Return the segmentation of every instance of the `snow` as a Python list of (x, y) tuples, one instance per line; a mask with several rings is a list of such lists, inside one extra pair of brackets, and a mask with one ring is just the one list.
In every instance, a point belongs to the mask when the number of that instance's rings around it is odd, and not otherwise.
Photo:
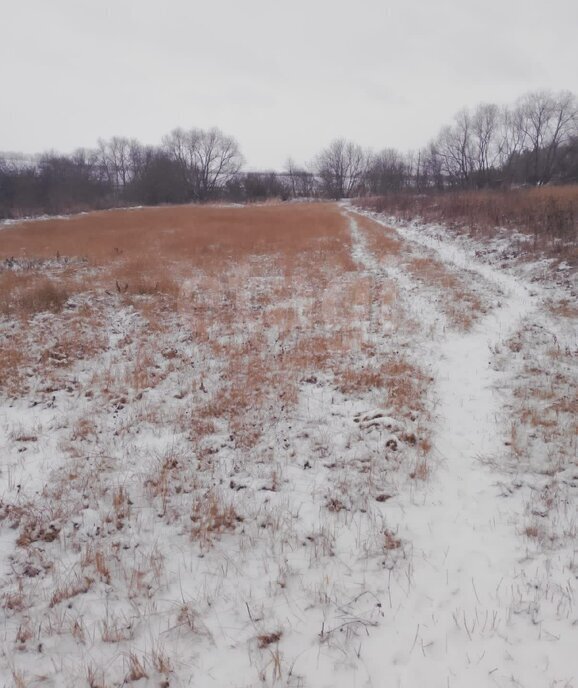
[[(397, 228), (402, 237), (434, 250), (444, 262), (463, 270), (474, 270), (503, 293), (500, 304), (467, 334), (451, 333), (431, 347), (430, 356), (437, 361), (436, 371), (437, 424), (433, 444), (441, 464), (424, 495), (399, 496), (388, 503), (388, 522), (401, 537), (412, 543), (412, 559), (402, 577), (397, 571), (395, 588), (389, 590), (393, 618), (374, 633), (363, 648), (368, 674), (394, 686), (456, 686), (519, 685), (523, 686), (570, 685), (578, 673), (578, 661), (573, 650), (578, 639), (578, 614), (572, 601), (577, 579), (560, 552), (542, 559), (530, 555), (520, 534), (525, 507), (523, 491), (517, 491), (507, 499), (501, 498), (499, 474), (487, 466), (503, 463), (507, 411), (496, 392), (502, 374), (492, 368), (492, 351), (514, 333), (538, 305), (537, 288), (488, 264), (477, 263), (460, 247), (406, 228)], [(413, 300), (419, 317), (426, 311), (419, 301)], [(572, 547), (565, 555), (573, 562)]]
[[(381, 309), (361, 318), (361, 327), (377, 353), (363, 363), (370, 366), (400, 352), (432, 378), (423, 410), (399, 409), (383, 391), (357, 395), (339, 391), (327, 370), (301, 381), (296, 408), (287, 415), (272, 409), (262, 428), (263, 444), (246, 452), (234, 446), (225, 420), (192, 451), (174, 420), (185, 407), (174, 391), (200, 369), (209, 393), (222, 383), (220, 362), (209, 363), (181, 326), (158, 349), (178, 351), (188, 367), (167, 373), (166, 381), (137, 399), (112, 394), (112, 410), (60, 390), (48, 397), (5, 400), (0, 412), (1, 504), (34, 504), (57, 511), (76, 495), (63, 493), (61, 504), (41, 501), (54, 475), (72, 470), (60, 450), (75, 422), (90, 413), (96, 439), (75, 442), (90, 481), (78, 488), (85, 505), (62, 523), (56, 542), (40, 543), (35, 561), (26, 561), (5, 518), (0, 537), (4, 648), (0, 660), (0, 685), (13, 685), (16, 670), (31, 684), (61, 686), (89, 685), (87, 667), (94, 667), (96, 685), (126, 685), (132, 652), (143, 660), (148, 677), (130, 679), (137, 685), (243, 687), (264, 685), (308, 688), (395, 687), (576, 686), (578, 634), (576, 536), (578, 464), (569, 411), (557, 410), (558, 425), (547, 441), (555, 454), (546, 460), (544, 436), (530, 427), (518, 459), (511, 456), (512, 427), (522, 409), (519, 388), (551, 388), (556, 399), (575, 393), (577, 336), (575, 323), (554, 316), (545, 306), (548, 299), (568, 297), (558, 285), (529, 282), (522, 268), (505, 270), (493, 258), (477, 259), (478, 245), (457, 242), (441, 227), (395, 226), (407, 252), (431, 256), (467, 279), (491, 307), (466, 332), (449, 323), (430, 284), (413, 279), (395, 257), (385, 260), (373, 254), (355, 210), (343, 204), (359, 279), (369, 279), (378, 294), (396, 285), (400, 309), (410, 316), (392, 328)], [(192, 490), (200, 501), (199, 519), (208, 518), (210, 496), (218, 495), (245, 519), (206, 542), (192, 541), (187, 498)], [(131, 363), (121, 342), (137, 336), (141, 316), (128, 307), (114, 310), (107, 327), (108, 349), (97, 362), (102, 370)], [(76, 545), (88, 557), (110, 545), (106, 567), (86, 592), (49, 608), (51, 585), (80, 581)], [(110, 487), (131, 495), (116, 511), (123, 528), (115, 529), (108, 504), (96, 478), (106, 469)], [(18, 610), (16, 572), (26, 565), (39, 569), (52, 556), (51, 570), (23, 579), (31, 607)], [(421, 464), (420, 454), (407, 438), (431, 433), (432, 449), (421, 480), (412, 477)], [(90, 365), (72, 373), (80, 390), (88, 387), (95, 371)], [(172, 671), (162, 672), (152, 658), (156, 652), (170, 656)], [(557, 537), (531, 538), (525, 530), (536, 523)], [(15, 643), (17, 630), (31, 626), (32, 638)], [(82, 642), (68, 630), (76, 620), (84, 628)], [(554, 506), (544, 507), (545, 491), (556, 489)], [(151, 500), (137, 490), (140, 483), (159, 496)], [(154, 410), (161, 418), (157, 424), (143, 420)], [(179, 490), (161, 492), (160, 478)], [(552, 357), (552, 335), (560, 346), (559, 357)], [(183, 299), (195, 289), (192, 281), (183, 286)], [(266, 334), (273, 349), (277, 331), (272, 328)], [(102, 641), (104, 626), (117, 641)], [(292, 304), (303, 311), (304, 298)], [(372, 217), (388, 228), (391, 221)]]

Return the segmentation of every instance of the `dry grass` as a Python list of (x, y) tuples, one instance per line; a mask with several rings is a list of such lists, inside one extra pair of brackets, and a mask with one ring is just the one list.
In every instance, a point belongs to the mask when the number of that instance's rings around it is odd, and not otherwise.
[[(531, 487), (526, 504), (526, 516), (520, 530), (538, 550), (573, 545), (576, 537), (575, 493), (576, 477), (576, 458), (578, 454), (578, 398), (576, 394), (576, 381), (578, 373), (573, 322), (567, 320), (565, 304), (562, 313), (552, 318), (552, 308), (546, 308), (523, 323), (519, 331), (506, 342), (507, 351), (495, 353), (496, 365), (506, 367), (512, 383), (511, 417), (510, 430), (506, 443), (509, 455), (506, 465), (516, 477), (524, 471), (525, 481)], [(559, 338), (567, 344), (561, 346)]]
[(391, 531), (385, 529), (384, 534), (384, 546), (383, 544), (385, 550), (395, 550), (400, 548), (402, 543), (400, 539), (394, 535)]
[(63, 308), (70, 297), (71, 293), (67, 286), (36, 273), (21, 274), (10, 271), (0, 272), (0, 293), (2, 297), (0, 309), (3, 315), (8, 316), (17, 315), (28, 318), (38, 313), (48, 312), (53, 313), (59, 313)]
[[(249, 256), (266, 255), (282, 251), (285, 260), (305, 252), (330, 252), (349, 262), (346, 253), (335, 250), (344, 239), (344, 232), (339, 232), (339, 213), (333, 205), (321, 204), (255, 206), (242, 209), (192, 206), (182, 206), (98, 212), (43, 222), (30, 222), (3, 229), (0, 239), (0, 257), (51, 259), (58, 253), (60, 257), (84, 257), (92, 264), (127, 264), (129, 274), (143, 274), (143, 265), (147, 267), (156, 261), (168, 265), (183, 263), (192, 267), (201, 267), (208, 272), (210, 266), (222, 268), (224, 263)], [(149, 288), (156, 282), (147, 281)]]
[(519, 247), (522, 252), (546, 251), (555, 256), (577, 265), (578, 260), (578, 186), (567, 186), (504, 190), (463, 191), (423, 194), (393, 194), (383, 197), (360, 199), (359, 204), (366, 208), (409, 219), (419, 217), (428, 222), (441, 222), (481, 236), (494, 236), (499, 227), (522, 232), (532, 237), (532, 242)]
[[(278, 553), (306, 548), (313, 560), (334, 560), (337, 533), (334, 522), (354, 515), (376, 529), (377, 551), (401, 549), (401, 542), (375, 516), (379, 495), (390, 494), (389, 473), (403, 469), (407, 474), (426, 451), (427, 432), (417, 435), (417, 414), (427, 420), (425, 395), (429, 382), (406, 340), (401, 354), (383, 334), (394, 318), (398, 326), (412, 328), (392, 280), (372, 274), (353, 260), (348, 220), (334, 204), (305, 204), (242, 208), (161, 208), (89, 214), (76, 218), (10, 227), (0, 234), (0, 256), (15, 256), (0, 282), (12, 305), (0, 315), (0, 327), (8, 346), (1, 350), (0, 392), (12, 405), (34, 403), (46, 416), (46, 426), (22, 423), (9, 434), (14, 463), (48, 459), (29, 503), (13, 480), (0, 513), (5, 528), (14, 528), (17, 544), (13, 580), (3, 592), (4, 608), (19, 621), (29, 606), (55, 623), (41, 625), (38, 642), (59, 634), (99, 652), (82, 676), (93, 686), (150, 681), (168, 686), (168, 675), (183, 668), (159, 647), (183, 632), (219, 643), (202, 619), (222, 599), (235, 599), (234, 578), (250, 560), (265, 562), (268, 589), (289, 588), (291, 572), (276, 570)], [(285, 639), (276, 619), (268, 618), (251, 633), (265, 660), (272, 656), (267, 675), (281, 676), (280, 647)], [(402, 420), (398, 435), (362, 430), (353, 421), (353, 409), (380, 404)], [(342, 450), (309, 417), (303, 405), (310, 395), (322, 400), (322, 412), (331, 422), (334, 405), (344, 413)], [(59, 307), (30, 307), (19, 295), (34, 292), (46, 279), (69, 294)], [(309, 487), (293, 495), (293, 481), (313, 475), (307, 465), (327, 472), (327, 495)], [(302, 521), (296, 500), (310, 494), (321, 520), (313, 529)], [(381, 251), (396, 259), (401, 249), (397, 238), (376, 236)], [(151, 630), (152, 649), (144, 653), (138, 645), (144, 627)], [(16, 640), (20, 646), (31, 642), (24, 622)], [(198, 566), (206, 564), (212, 572), (190, 582)], [(339, 470), (336, 465), (348, 451), (353, 460)], [(102, 601), (115, 599), (114, 615)], [(55, 672), (46, 652), (46, 672)]]
[(149, 677), (144, 667), (143, 663), (134, 653), (130, 653), (128, 658), (129, 666), (129, 670), (126, 679), (127, 682), (136, 682), (142, 679), (148, 679)]
[(107, 339), (101, 309), (96, 307), (89, 312), (76, 308), (53, 314), (58, 317), (28, 320), (32, 314), (28, 308), (19, 307), (17, 311), (0, 321), (0, 335), (4, 339), (0, 354), (0, 391), (16, 397), (29, 393), (31, 383), (48, 394), (59, 388), (71, 386), (66, 376), (69, 369), (80, 361), (89, 361), (107, 348)]
[(193, 505), (190, 517), (192, 523), (191, 534), (191, 538), (206, 542), (210, 542), (213, 537), (228, 532), (233, 532), (239, 524), (243, 522), (244, 518), (237, 513), (235, 506), (231, 503), (227, 503), (224, 499), (213, 493), (214, 494), (205, 495), (196, 500)]
[(282, 631), (277, 631), (269, 633), (261, 634), (257, 637), (259, 648), (262, 649), (267, 648), (270, 644), (278, 643), (282, 636)]
[(381, 390), (387, 398), (387, 403), (402, 416), (417, 412), (424, 412), (424, 393), (429, 381), (424, 372), (417, 364), (402, 356), (395, 356), (381, 362), (375, 361), (375, 368), (361, 369), (354, 367), (348, 367), (342, 370), (338, 378), (338, 388), (345, 394), (358, 394), (371, 389)]
[[(174, 314), (189, 321), (197, 336), (206, 336), (210, 320), (235, 325), (242, 308), (249, 311), (300, 293), (299, 280), (306, 279), (309, 287), (323, 290), (327, 283), (327, 262), (333, 263), (330, 269), (348, 271), (354, 267), (347, 249), (347, 226), (335, 207), (324, 204), (303, 206), (269, 206), (241, 209), (186, 207), (92, 213), (63, 220), (24, 224), (4, 229), (0, 237), (0, 257), (11, 258), (0, 273), (0, 304), (8, 325), (15, 320), (31, 321), (36, 314), (46, 312), (58, 315), (73, 296), (77, 302), (65, 312), (66, 328), (60, 320), (34, 321), (23, 340), (22, 331), (6, 325), (7, 346), (2, 348), (0, 382), (4, 390), (15, 396), (28, 393), (27, 372), (46, 378), (45, 389), (58, 389), (62, 375), (53, 374), (55, 368), (63, 369), (82, 358), (91, 358), (105, 346), (104, 335), (108, 317), (103, 309), (132, 307), (143, 316), (150, 331), (163, 332), (174, 326)], [(264, 295), (264, 303), (237, 303), (237, 293), (245, 279), (269, 278), (273, 269), (283, 276), (280, 292)], [(141, 390), (154, 386), (152, 360), (143, 346), (126, 381)], [(282, 322), (286, 334), (291, 330), (296, 318)], [(318, 271), (307, 268), (317, 262), (325, 267)], [(282, 316), (282, 311), (272, 315), (271, 325)]]
[[(384, 266), (399, 267), (401, 262), (405, 271), (412, 277), (436, 292), (439, 307), (447, 318), (450, 325), (458, 329), (466, 331), (486, 312), (485, 304), (475, 288), (476, 279), (471, 274), (468, 280), (461, 271), (454, 270), (433, 255), (425, 256), (421, 253), (414, 256), (411, 246), (403, 242), (392, 228), (380, 224), (367, 217), (356, 215), (356, 221), (362, 229), (371, 251)], [(397, 293), (394, 287), (390, 292), (381, 292), (378, 298), (387, 300), (396, 307)], [(408, 323), (403, 321), (403, 326), (407, 329)], [(375, 299), (376, 295), (371, 294), (371, 298)]]
[(576, 302), (569, 299), (562, 299), (549, 304), (549, 311), (555, 316), (565, 318), (571, 320), (578, 320), (578, 305)]
[(81, 594), (85, 594), (89, 591), (93, 581), (91, 578), (86, 577), (82, 580), (75, 581), (62, 586), (55, 590), (52, 595), (49, 603), (49, 607), (54, 607), (62, 602), (67, 601)]
[(534, 539), (540, 538), (542, 535), (542, 531), (535, 525), (529, 525), (525, 527), (523, 532), (526, 537)]
[(407, 247), (398, 236), (394, 230), (377, 224), (369, 218), (360, 215), (356, 215), (356, 220), (359, 226), (363, 231), (368, 240), (372, 252), (381, 259), (393, 257), (397, 258), (401, 253), (407, 251)]
[(449, 322), (454, 326), (465, 331), (469, 330), (478, 318), (485, 313), (485, 308), (479, 294), (472, 289), (471, 283), (455, 271), (451, 271), (444, 263), (432, 257), (417, 257), (410, 260), (406, 265), (409, 272), (415, 279), (423, 280), (426, 284), (434, 286), (440, 293), (440, 307), (447, 317)]

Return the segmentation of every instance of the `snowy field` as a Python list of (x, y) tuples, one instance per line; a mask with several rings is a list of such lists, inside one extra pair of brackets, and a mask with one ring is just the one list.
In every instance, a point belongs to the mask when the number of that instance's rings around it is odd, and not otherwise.
[(578, 399), (578, 313), (573, 270), (516, 261), (506, 234), (482, 245), (439, 227), (403, 224), (341, 204), (295, 203), (244, 208), (229, 207), (133, 209), (8, 225), (0, 233), (0, 574), (2, 607), (0, 685), (108, 688), (113, 686), (222, 688), (549, 687), (578, 688)]

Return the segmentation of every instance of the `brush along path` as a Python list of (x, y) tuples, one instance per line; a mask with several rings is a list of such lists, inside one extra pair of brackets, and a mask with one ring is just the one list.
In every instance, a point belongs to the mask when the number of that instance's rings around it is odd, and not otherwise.
[[(422, 353), (435, 366), (437, 427), (432, 443), (441, 463), (422, 490), (389, 501), (385, 514), (391, 528), (413, 545), (413, 555), (402, 574), (398, 568), (390, 575), (389, 606), (392, 615), (364, 645), (363, 658), (374, 685), (408, 686), (536, 686), (571, 685), (578, 671), (575, 649), (578, 636), (573, 595), (574, 579), (565, 557), (572, 553), (533, 556), (522, 533), (527, 496), (519, 477), (505, 490), (497, 467), (507, 454), (507, 394), (500, 396), (496, 389), (508, 379), (505, 370), (492, 365), (492, 351), (500, 348), (537, 306), (537, 299), (523, 283), (487, 265), (474, 265), (463, 252), (440, 243), (427, 245), (453, 271), (474, 270), (503, 294), (493, 309), (467, 332), (451, 331), (426, 343)], [(355, 256), (371, 270), (377, 269), (376, 257), (370, 254), (355, 215), (349, 215)], [(434, 321), (438, 315), (424, 288), (414, 301), (414, 315)], [(419, 236), (403, 231), (400, 235), (420, 251)], [(398, 276), (407, 288), (407, 277), (394, 268), (389, 270), (390, 276)]]

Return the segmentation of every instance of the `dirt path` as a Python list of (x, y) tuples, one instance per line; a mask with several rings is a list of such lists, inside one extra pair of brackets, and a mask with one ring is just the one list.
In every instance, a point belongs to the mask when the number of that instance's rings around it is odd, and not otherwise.
[[(440, 462), (424, 491), (392, 501), (388, 514), (389, 524), (413, 545), (413, 555), (402, 574), (391, 573), (389, 603), (395, 618), (382, 626), (363, 649), (370, 677), (384, 676), (384, 684), (374, 678), (370, 685), (425, 686), (525, 686), (572, 685), (566, 668), (572, 653), (569, 638), (559, 637), (557, 618), (542, 618), (539, 604), (545, 588), (532, 580), (532, 576), (543, 577), (544, 571), (533, 571), (520, 534), (524, 509), (523, 497), (515, 493), (505, 500), (499, 485), (501, 476), (487, 464), (502, 457), (508, 420), (496, 389), (503, 374), (491, 369), (491, 349), (501, 344), (536, 305), (527, 287), (487, 266), (481, 266), (484, 278), (500, 287), (504, 295), (500, 303), (467, 334), (453, 332), (423, 348), (436, 370), (437, 417), (438, 423), (433, 449)], [(371, 270), (375, 269), (375, 257), (369, 253), (354, 215), (350, 219), (355, 254)], [(454, 252), (453, 268), (468, 261)], [(414, 301), (417, 316), (423, 315), (424, 302)], [(439, 256), (447, 262), (449, 256), (442, 250)]]

